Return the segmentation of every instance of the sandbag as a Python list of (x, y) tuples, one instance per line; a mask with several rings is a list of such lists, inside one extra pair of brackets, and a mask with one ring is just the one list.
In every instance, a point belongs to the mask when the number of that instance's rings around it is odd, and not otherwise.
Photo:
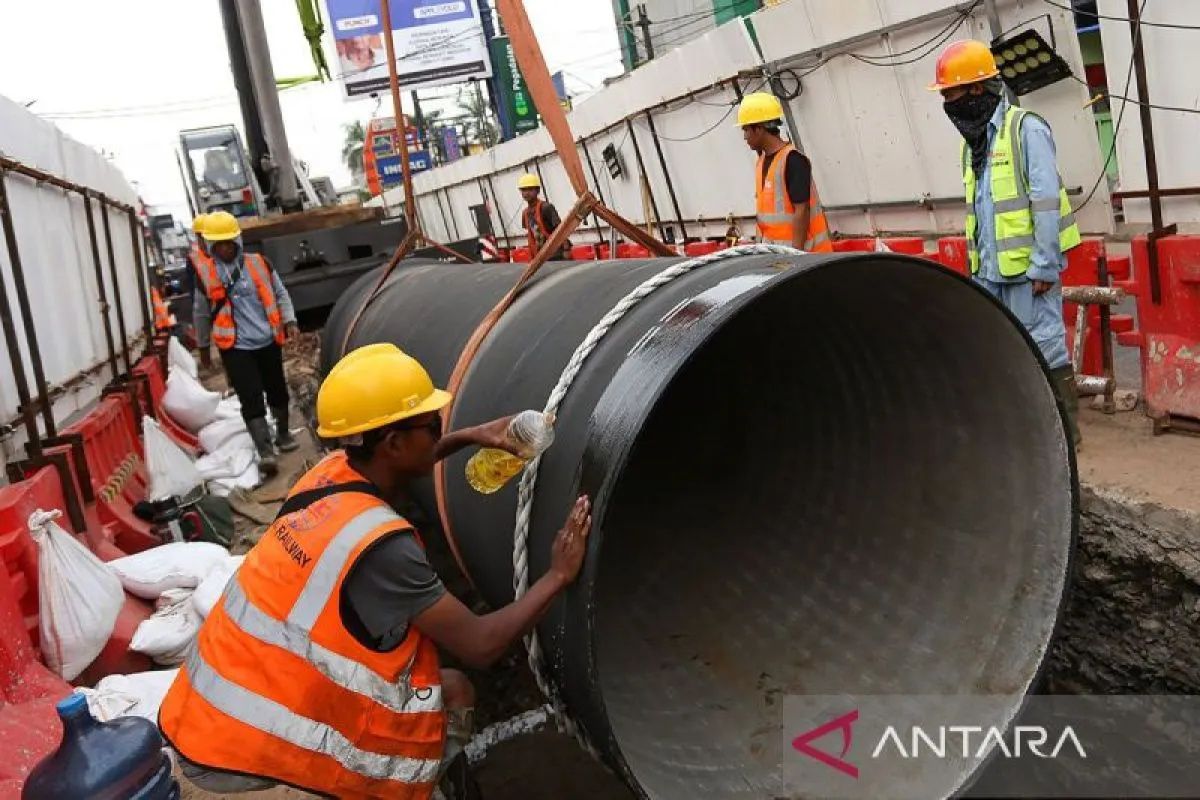
[(120, 582), (96, 556), (70, 534), (53, 521), (62, 515), (58, 510), (44, 511), (38, 508), (28, 519), (28, 528), (38, 548), (39, 603), (41, 648), (48, 667), (69, 681), (83, 672), (102, 651), (111, 636), (126, 596)]
[(168, 346), (167, 356), (168, 366), (168, 376), (173, 369), (181, 370), (194, 378), (198, 378), (198, 366), (195, 358), (176, 337), (171, 337)]
[(173, 589), (195, 589), (199, 584), (214, 568), (228, 557), (228, 551), (222, 546), (207, 542), (172, 542), (132, 555), (110, 561), (106, 565), (128, 592), (138, 597), (154, 600)]
[(220, 400), (216, 412), (215, 416), (217, 420), (228, 419), (241, 418), (241, 404), (236, 395), (231, 395)]
[(256, 454), (253, 442), (248, 433), (244, 436), (239, 435), (230, 440), (214, 451), (199, 458), (195, 465), (201, 476), (206, 480), (238, 478), (255, 462)]
[(165, 591), (158, 601), (156, 611), (137, 627), (128, 649), (148, 655), (155, 663), (166, 666), (174, 666), (183, 663), (203, 621), (191, 600), (193, 591), (189, 589), (173, 589)]
[(261, 476), (256, 459), (243, 473), (234, 478), (217, 478), (210, 481), (209, 488), (210, 493), (220, 497), (226, 497), (237, 488), (254, 489), (261, 483)]
[(246, 425), (239, 412), (238, 416), (230, 418), (217, 419), (207, 425), (198, 432), (197, 437), (201, 449), (206, 453), (214, 453), (221, 449), (227, 442), (238, 437), (249, 438), (249, 433)]
[(221, 396), (204, 388), (197, 379), (182, 370), (172, 370), (168, 376), (166, 390), (162, 402), (165, 409), (175, 421), (192, 433), (196, 433), (214, 420), (217, 407)]
[(216, 567), (201, 583), (192, 595), (192, 601), (198, 612), (205, 619), (219, 600), (227, 585), (243, 562), (245, 556), (232, 556), (224, 562)]
[(89, 711), (96, 720), (104, 722), (125, 716), (138, 716), (157, 723), (158, 713), (166, 693), (179, 673), (178, 669), (150, 671), (125, 675), (111, 675), (101, 679), (95, 688), (75, 688), (76, 693), (84, 694), (87, 700)]
[(154, 502), (173, 497), (185, 497), (202, 484), (203, 480), (191, 458), (166, 434), (152, 417), (146, 415), (143, 419), (143, 433), (146, 465), (150, 476), (149, 501)]

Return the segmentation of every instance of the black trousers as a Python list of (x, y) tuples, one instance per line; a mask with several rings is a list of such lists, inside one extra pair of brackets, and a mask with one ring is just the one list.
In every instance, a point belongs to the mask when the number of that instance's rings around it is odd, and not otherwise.
[(274, 409), (287, 408), (289, 400), (288, 388), (284, 372), (282, 348), (274, 343), (264, 348), (253, 350), (223, 349), (220, 353), (227, 377), (241, 404), (242, 416), (247, 421), (265, 417), (267, 403)]

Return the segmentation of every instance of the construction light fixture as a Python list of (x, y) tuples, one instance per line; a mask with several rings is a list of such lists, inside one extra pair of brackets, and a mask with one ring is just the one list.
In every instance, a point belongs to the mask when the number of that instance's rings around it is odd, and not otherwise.
[(610, 143), (603, 149), (602, 154), (605, 163), (611, 177), (615, 179), (621, 177), (624, 173), (624, 166), (615, 145)]
[(1071, 71), (1068, 64), (1036, 30), (1030, 29), (992, 44), (991, 49), (1001, 76), (1016, 95), (1023, 95), (1070, 77)]

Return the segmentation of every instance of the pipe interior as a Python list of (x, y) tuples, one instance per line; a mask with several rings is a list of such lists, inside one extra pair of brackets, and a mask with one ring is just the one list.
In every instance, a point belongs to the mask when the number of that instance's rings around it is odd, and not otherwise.
[[(883, 694), (1021, 694), (1028, 690), (1042, 662), (1061, 604), (1073, 527), (1072, 468), (1058, 406), (1028, 342), (997, 306), (967, 284), (912, 264), (867, 259), (820, 268), (781, 284), (740, 311), (684, 365), (648, 416), (607, 508), (595, 594), (595, 648), (601, 692), (619, 749), (645, 795), (656, 798), (756, 798), (784, 793), (780, 769), (786, 741), (809, 727), (789, 731), (780, 711), (784, 695)], [(950, 764), (942, 773), (920, 776), (915, 796), (946, 796), (966, 777)]]

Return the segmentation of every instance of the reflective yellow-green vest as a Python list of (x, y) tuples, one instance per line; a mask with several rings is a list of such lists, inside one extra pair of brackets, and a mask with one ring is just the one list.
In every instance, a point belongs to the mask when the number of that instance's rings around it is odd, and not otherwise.
[[(1081, 235), (1060, 176), (1058, 198), (1030, 199), (1027, 174), (1021, 145), (1020, 124), (1028, 111), (1013, 106), (1008, 109), (1003, 123), (993, 138), (990, 153), (990, 185), (995, 215), (995, 232), (1000, 274), (1005, 277), (1016, 277), (1025, 274), (1029, 267), (1034, 246), (1034, 212), (1058, 209), (1060, 213), (1059, 235), (1061, 252), (1065, 252), (1081, 243)], [(967, 204), (966, 234), (970, 267), (973, 275), (979, 271), (979, 254), (976, 242), (977, 227), (975, 204), (977, 183), (969, 148), (964, 140), (961, 151), (961, 157)]]

